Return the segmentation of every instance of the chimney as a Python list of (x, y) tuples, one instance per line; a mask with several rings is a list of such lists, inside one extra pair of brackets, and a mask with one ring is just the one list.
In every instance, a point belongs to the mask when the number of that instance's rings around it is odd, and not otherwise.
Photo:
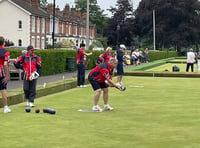
[(53, 12), (53, 4), (48, 4), (47, 9), (52, 12)]
[(58, 7), (56, 8), (55, 9), (56, 12), (60, 12), (60, 8)]
[(39, 8), (39, 4), (38, 0), (32, 0), (32, 6), (35, 8)]
[(64, 13), (63, 13), (65, 17), (68, 16), (69, 16), (70, 11), (69, 13), (70, 9), (70, 8), (69, 4), (66, 4), (64, 9)]
[(76, 8), (71, 8), (71, 14), (72, 16), (76, 16)]
[(55, 8), (56, 13), (60, 15), (63, 15), (63, 13), (57, 5), (57, 8)]

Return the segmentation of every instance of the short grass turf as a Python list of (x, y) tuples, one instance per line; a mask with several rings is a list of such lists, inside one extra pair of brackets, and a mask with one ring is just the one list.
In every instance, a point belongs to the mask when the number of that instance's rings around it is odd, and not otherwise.
[[(91, 113), (78, 112), (79, 109), (91, 109), (93, 102), (93, 91), (91, 87), (83, 88), (77, 88), (40, 98), (36, 99), (36, 107), (29, 113), (25, 113), (25, 103), (11, 106), (13, 112), (9, 114), (3, 114), (1, 108), (0, 113), (0, 135), (1, 133), (0, 147), (5, 148), (95, 148), (181, 148), (200, 148), (200, 101), (199, 96), (200, 80), (195, 78), (163, 78), (141, 77), (124, 77), (123, 81), (127, 88), (126, 92), (120, 92), (114, 88), (110, 88), (109, 98), (110, 104), (115, 108), (114, 111), (98, 113), (90, 112)], [(41, 113), (38, 114), (34, 113), (34, 109), (38, 108), (42, 109), (47, 107), (56, 109), (56, 114), (52, 115)], [(102, 107), (103, 102), (101, 97), (99, 104)]]
[(175, 60), (171, 60), (169, 61), (177, 62), (181, 62), (186, 63), (187, 59), (173, 59)]

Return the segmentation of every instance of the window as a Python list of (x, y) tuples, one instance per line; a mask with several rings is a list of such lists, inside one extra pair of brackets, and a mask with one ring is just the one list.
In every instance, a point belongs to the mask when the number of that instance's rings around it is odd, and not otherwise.
[(84, 29), (85, 28), (81, 27), (81, 36), (84, 36)]
[(18, 41), (18, 46), (22, 46), (22, 40), (20, 38)]
[(58, 34), (59, 30), (59, 21), (57, 20), (55, 20), (55, 33)]
[(78, 35), (78, 29), (76, 24), (75, 29), (75, 35)]
[(35, 30), (35, 18), (36, 17), (32, 16), (32, 31), (34, 34)]
[(69, 35), (71, 35), (71, 24), (69, 24)]
[(37, 36), (37, 39), (36, 48), (38, 48), (39, 50), (40, 46), (40, 38), (41, 37)]
[(37, 33), (40, 33), (40, 18), (38, 16), (37, 23)]
[(41, 39), (41, 48), (44, 49), (45, 47), (45, 38), (43, 36)]
[(52, 33), (53, 31), (53, 19), (51, 17), (50, 22), (50, 31), (48, 32)]
[(67, 24), (66, 27), (66, 34), (68, 37), (69, 33), (69, 24)]
[(44, 35), (45, 31), (45, 20), (46, 19), (42, 18), (42, 32)]
[(22, 21), (20, 19), (18, 22), (18, 28), (21, 29), (22, 29)]
[(36, 37), (32, 36), (31, 45), (33, 45), (35, 48), (35, 38)]
[(64, 23), (62, 23), (62, 34), (64, 34)]

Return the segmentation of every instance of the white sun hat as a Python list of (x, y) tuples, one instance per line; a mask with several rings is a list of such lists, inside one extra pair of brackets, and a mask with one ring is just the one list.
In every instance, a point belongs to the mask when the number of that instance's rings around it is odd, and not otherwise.
[(126, 46), (124, 44), (120, 44), (120, 48), (122, 48), (126, 49)]

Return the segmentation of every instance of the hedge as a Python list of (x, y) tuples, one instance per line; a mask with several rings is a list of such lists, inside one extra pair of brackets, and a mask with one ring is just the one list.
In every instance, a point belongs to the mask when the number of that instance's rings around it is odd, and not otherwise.
[(152, 62), (157, 60), (169, 58), (173, 57), (177, 57), (177, 52), (175, 51), (159, 51), (155, 50), (157, 51), (150, 50), (149, 53), (149, 61)]
[[(70, 71), (69, 67), (73, 66), (73, 70), (76, 70), (76, 50), (71, 50), (53, 49), (50, 49), (46, 50), (36, 50), (35, 53), (42, 58), (42, 76), (50, 75), (67, 72), (68, 71)], [(163, 59), (171, 57), (175, 57), (177, 56), (177, 52), (173, 51), (149, 51), (149, 58), (151, 62), (156, 60)], [(87, 58), (90, 60), (90, 61), (87, 67), (87, 69), (93, 69), (91, 68), (95, 67), (95, 62), (97, 58), (103, 51), (92, 51), (93, 54)], [(8, 49), (10, 52), (11, 58), (13, 58), (14, 59), (22, 54), (22, 50), (16, 49)], [(70, 63), (74, 65), (68, 65), (67, 58), (71, 58), (69, 57), (74, 57), (74, 62), (72, 63)], [(91, 52), (91, 50), (86, 50), (86, 52)]]

